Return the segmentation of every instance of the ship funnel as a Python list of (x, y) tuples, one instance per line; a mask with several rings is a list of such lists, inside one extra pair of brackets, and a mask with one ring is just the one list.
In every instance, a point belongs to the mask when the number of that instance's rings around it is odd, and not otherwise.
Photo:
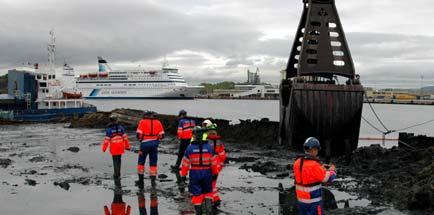
[(99, 56), (97, 57), (98, 61), (98, 71), (101, 72), (107, 72), (111, 71), (111, 69), (108, 64), (106, 60)]

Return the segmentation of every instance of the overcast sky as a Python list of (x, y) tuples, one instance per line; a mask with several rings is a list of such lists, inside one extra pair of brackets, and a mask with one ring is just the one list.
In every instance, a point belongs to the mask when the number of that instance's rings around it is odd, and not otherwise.
[[(25, 61), (46, 62), (47, 57), (46, 46), (49, 30), (53, 28), (57, 38), (57, 62), (60, 66), (65, 58), (79, 72), (92, 72), (97, 70), (96, 56), (102, 55), (108, 60), (113, 68), (134, 68), (140, 65), (146, 68), (160, 68), (165, 55), (171, 65), (176, 66), (190, 83), (215, 82), (227, 80), (245, 82), (247, 69), (254, 70), (259, 67), (263, 81), (274, 83), (279, 83), (280, 70), (285, 68), (294, 36), (302, 10), (302, 0), (121, 0), (0, 0), (0, 73), (5, 73), (7, 69), (19, 66)], [(335, 0), (355, 64), (356, 72), (360, 74), (364, 85), (376, 87), (421, 87), (421, 75), (425, 86), (434, 84), (434, 28), (430, 26), (434, 18), (434, 0), (373, 0), (369, 1), (351, 0)]]

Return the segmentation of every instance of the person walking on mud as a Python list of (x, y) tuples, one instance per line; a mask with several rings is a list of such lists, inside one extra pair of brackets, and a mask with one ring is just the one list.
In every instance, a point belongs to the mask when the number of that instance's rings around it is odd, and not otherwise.
[[(207, 130), (206, 131), (206, 135), (204, 135), (209, 142), (214, 151), (217, 156), (216, 162), (217, 161), (218, 163), (220, 168), (219, 172), (223, 169), (225, 161), (227, 156), (226, 157), (225, 145), (220, 141), (221, 137), (221, 136), (218, 135), (217, 130), (217, 125), (209, 120), (207, 119), (202, 123), (202, 127)], [(221, 199), (218, 193), (217, 184), (217, 182), (218, 174), (214, 174), (216, 175), (213, 175), (212, 186), (213, 204), (214, 208), (220, 206)]]
[(138, 177), (139, 179), (137, 184), (139, 189), (143, 190), (144, 186), (144, 175), (145, 167), (144, 167), (147, 156), (149, 155), (149, 169), (152, 186), (155, 186), (156, 182), (158, 153), (158, 148), (160, 141), (164, 136), (164, 129), (161, 122), (155, 118), (156, 113), (152, 111), (145, 111), (143, 119), (139, 123), (137, 129), (137, 137), (140, 143), (140, 146), (138, 158), (138, 167), (137, 165)]
[(178, 172), (182, 159), (187, 148), (191, 141), (192, 135), (192, 129), (196, 126), (196, 122), (194, 120), (187, 118), (187, 112), (184, 110), (180, 110), (179, 115), (178, 113), (179, 120), (177, 134), (179, 141), (179, 145), (178, 156), (175, 165), (171, 166), (171, 170)]
[(206, 130), (198, 126), (193, 129), (194, 138), (190, 145), (187, 148), (181, 165), (180, 175), (185, 178), (189, 172), (190, 181), (189, 186), (189, 190), (192, 194), (192, 201), (197, 215), (202, 215), (202, 205), (204, 204), (206, 214), (212, 214), (212, 181), (213, 175), (216, 175), (220, 169), (216, 156), (211, 146), (203, 137)]
[(130, 146), (127, 134), (125, 133), (125, 129), (119, 124), (116, 116), (111, 114), (110, 118), (110, 122), (108, 126), (105, 131), (106, 134), (102, 146), (102, 151), (105, 152), (109, 146), (110, 148), (110, 152), (112, 156), (113, 162), (114, 173), (113, 175), (114, 181), (116, 188), (121, 186), (120, 178), (121, 174), (121, 158), (124, 153), (125, 149), (130, 150)]
[(329, 184), (333, 182), (336, 177), (336, 168), (332, 164), (328, 170), (320, 161), (318, 157), (318, 154), (321, 148), (320, 143), (315, 137), (308, 137), (304, 144), (305, 155), (299, 156), (295, 162), (293, 168), (295, 180), (298, 215), (323, 215), (323, 209), (321, 185), (323, 183)]

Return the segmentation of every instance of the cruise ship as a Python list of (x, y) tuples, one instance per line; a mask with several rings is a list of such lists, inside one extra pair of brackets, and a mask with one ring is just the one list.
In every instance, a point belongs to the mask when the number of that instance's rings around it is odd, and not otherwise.
[(194, 99), (204, 87), (198, 86), (188, 86), (184, 79), (177, 69), (164, 66), (159, 70), (146, 70), (142, 69), (130, 70), (112, 70), (105, 59), (98, 57), (98, 72), (85, 74), (82, 74), (77, 78), (76, 83), (77, 90), (81, 92), (84, 98), (89, 99)]

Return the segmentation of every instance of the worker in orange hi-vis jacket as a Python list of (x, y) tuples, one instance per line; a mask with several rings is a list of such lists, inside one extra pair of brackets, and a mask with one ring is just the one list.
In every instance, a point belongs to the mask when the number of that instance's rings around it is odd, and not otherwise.
[(152, 111), (145, 111), (143, 119), (139, 122), (137, 130), (137, 137), (140, 142), (140, 148), (139, 153), (137, 170), (139, 179), (137, 184), (140, 189), (144, 189), (144, 166), (146, 158), (149, 154), (150, 175), (152, 186), (155, 186), (156, 182), (158, 153), (158, 148), (160, 141), (164, 136), (164, 130), (162, 124), (156, 117), (156, 113)]
[(115, 115), (110, 115), (110, 123), (104, 132), (106, 133), (102, 147), (102, 151), (105, 152), (109, 146), (110, 148), (110, 152), (113, 158), (114, 178), (116, 188), (121, 186), (120, 178), (121, 166), (121, 157), (124, 153), (125, 149), (129, 150), (130, 146), (127, 134), (125, 133), (125, 129), (119, 124)]
[(301, 215), (323, 215), (322, 189), (321, 191), (322, 184), (329, 184), (333, 182), (336, 177), (336, 169), (334, 165), (332, 165), (328, 168), (319, 161), (318, 154), (321, 148), (319, 140), (314, 137), (308, 137), (304, 143), (305, 155), (298, 156), (293, 166), (295, 181), (297, 202), (298, 214)]

